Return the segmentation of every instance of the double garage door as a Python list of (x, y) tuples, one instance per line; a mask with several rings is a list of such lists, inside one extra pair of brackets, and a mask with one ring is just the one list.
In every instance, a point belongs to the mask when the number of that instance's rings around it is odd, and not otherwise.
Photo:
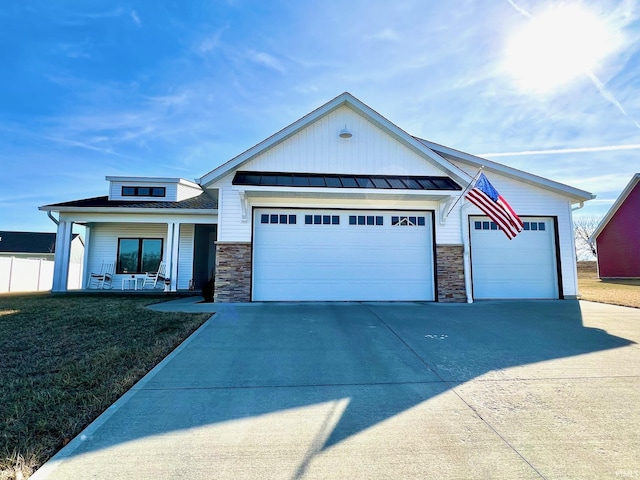
[(398, 211), (287, 209), (254, 209), (254, 218), (252, 299), (256, 301), (291, 300), (306, 301), (388, 300), (434, 300), (433, 222), (431, 212)]
[(525, 229), (512, 240), (508, 239), (488, 217), (470, 217), (471, 256), (473, 295), (475, 299), (521, 299), (526, 298), (557, 299), (559, 295), (558, 268), (556, 248), (555, 222), (551, 217), (523, 218)]

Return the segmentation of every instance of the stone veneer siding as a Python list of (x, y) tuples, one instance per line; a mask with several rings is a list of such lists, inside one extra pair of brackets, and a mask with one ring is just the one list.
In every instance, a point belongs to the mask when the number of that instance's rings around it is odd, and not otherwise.
[(436, 245), (437, 287), (439, 302), (466, 302), (464, 267), (464, 251), (462, 245)]
[(214, 295), (214, 302), (251, 302), (251, 267), (252, 243), (232, 243), (220, 242), (216, 244), (216, 261)]

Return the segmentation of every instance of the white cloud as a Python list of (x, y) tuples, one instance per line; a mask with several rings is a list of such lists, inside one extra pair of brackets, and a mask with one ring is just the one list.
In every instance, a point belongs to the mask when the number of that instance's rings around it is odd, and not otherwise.
[(59, 43), (54, 46), (67, 57), (75, 59), (82, 58), (86, 59), (91, 58), (89, 51), (93, 46), (87, 41), (76, 43)]
[(207, 54), (218, 49), (222, 45), (221, 38), (225, 30), (224, 28), (223, 28), (216, 31), (202, 40), (198, 42), (195, 48), (196, 52), (200, 54)]
[(74, 15), (81, 18), (98, 19), (109, 18), (113, 18), (121, 16), (125, 11), (121, 6), (112, 10), (104, 11), (101, 12), (85, 13), (74, 12)]
[(142, 23), (139, 17), (139, 16), (135, 10), (131, 10), (130, 15), (132, 19), (137, 26), (142, 26)]
[(387, 28), (375, 34), (365, 36), (365, 39), (375, 40), (388, 41), (394, 42), (398, 43), (400, 39), (398, 33), (394, 30), (390, 28)]
[(250, 50), (247, 54), (247, 58), (251, 61), (282, 73), (285, 73), (285, 68), (279, 60), (273, 56), (265, 52)]
[(585, 190), (602, 194), (604, 198), (600, 199), (606, 203), (607, 198), (616, 198), (628, 183), (632, 175), (623, 172), (611, 173), (605, 173), (599, 172), (592, 176), (587, 176), (583, 174), (576, 175), (572, 178), (568, 179), (567, 183), (574, 185), (578, 185)]
[(187, 102), (191, 95), (188, 91), (184, 91), (177, 94), (171, 95), (148, 97), (146, 97), (150, 102), (158, 105), (167, 107), (181, 105)]
[[(45, 139), (58, 144), (70, 147), (75, 147), (109, 155), (112, 155), (123, 158), (132, 158), (125, 155), (120, 154), (114, 151), (110, 148), (103, 148), (98, 146), (83, 142), (59, 137), (45, 137)], [(103, 143), (101, 140), (97, 143)]]
[(614, 145), (590, 147), (567, 148), (540, 150), (527, 150), (511, 152), (485, 153), (478, 154), (478, 156), (488, 158), (507, 157), (522, 156), (541, 155), (560, 154), (581, 153), (602, 152), (628, 150), (635, 150), (640, 149), (640, 144), (624, 144), (622, 145)]

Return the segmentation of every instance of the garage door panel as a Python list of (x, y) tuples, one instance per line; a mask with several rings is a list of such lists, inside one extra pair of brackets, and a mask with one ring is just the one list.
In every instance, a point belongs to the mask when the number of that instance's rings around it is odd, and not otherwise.
[(334, 274), (339, 278), (344, 277), (349, 280), (358, 279), (379, 278), (383, 281), (390, 279), (405, 282), (411, 282), (424, 275), (424, 269), (420, 266), (405, 264), (396, 264), (400, 267), (392, 270), (388, 269), (382, 271), (379, 267), (369, 264), (353, 262), (348, 267), (349, 271), (345, 272), (345, 262), (306, 263), (304, 269), (298, 267), (300, 265), (294, 262), (288, 263), (276, 263), (262, 262), (262, 272), (256, 272), (256, 278), (288, 279), (294, 269), (299, 269), (295, 274), (295, 278), (325, 279)]
[[(279, 282), (270, 284), (270, 292), (273, 297), (286, 300), (323, 301), (349, 301), (354, 300), (351, 290), (353, 282), (324, 282), (318, 281), (311, 287), (303, 285), (300, 281), (294, 282)], [(412, 301), (427, 294), (424, 289), (416, 288), (414, 284), (399, 284), (391, 285), (385, 281), (368, 281), (362, 282), (359, 296), (361, 301), (377, 301), (383, 299), (390, 299), (396, 301)]]
[[(529, 227), (535, 223), (536, 230), (529, 229), (522, 232), (514, 239), (510, 240), (499, 230), (486, 229), (488, 217), (473, 217), (470, 224), (471, 240), (471, 254), (473, 289), (474, 299), (507, 298), (558, 298), (558, 286), (555, 247), (554, 221), (547, 217), (525, 218), (525, 224)], [(482, 222), (484, 228), (478, 229), (476, 221)]]
[[(398, 216), (398, 212), (382, 211), (313, 211), (305, 212), (283, 209), (255, 209), (254, 218), (253, 300), (434, 300), (431, 215), (427, 212), (410, 214), (424, 217), (424, 225), (400, 226), (390, 224), (393, 215)], [(280, 224), (260, 223), (261, 215), (267, 214), (297, 215), (295, 224)], [(338, 224), (305, 224), (305, 215), (336, 218), (340, 219)], [(373, 218), (382, 225), (352, 225), (349, 221), (352, 216)]]

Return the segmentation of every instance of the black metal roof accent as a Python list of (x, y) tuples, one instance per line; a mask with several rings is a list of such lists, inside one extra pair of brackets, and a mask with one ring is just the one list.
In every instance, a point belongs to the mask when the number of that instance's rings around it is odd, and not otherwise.
[(235, 174), (232, 184), (237, 185), (266, 186), (296, 187), (349, 188), (388, 189), (395, 190), (463, 190), (460, 186), (450, 178), (445, 176), (404, 176), (398, 175), (324, 174), (239, 171)]
[(105, 207), (138, 208), (173, 209), (218, 209), (217, 200), (204, 192), (197, 196), (180, 201), (153, 201), (129, 200), (125, 201), (113, 200), (109, 200), (108, 196), (104, 196), (85, 199), (48, 205), (46, 207), (65, 207), (96, 208)]

